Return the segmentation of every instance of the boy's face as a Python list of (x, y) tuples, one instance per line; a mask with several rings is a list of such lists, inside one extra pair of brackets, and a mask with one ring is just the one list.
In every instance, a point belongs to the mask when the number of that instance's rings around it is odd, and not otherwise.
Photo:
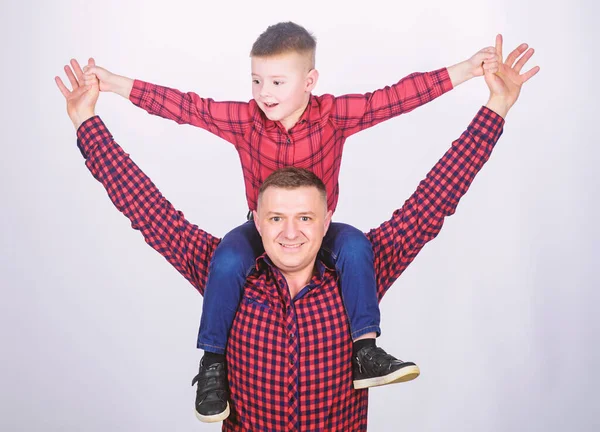
[(315, 86), (318, 78), (318, 72), (312, 68), (308, 56), (293, 52), (267, 57), (251, 57), (252, 81), (252, 92), (254, 100), (269, 119), (273, 121), (280, 121), (288, 130), (298, 121), (305, 109), (311, 92)]

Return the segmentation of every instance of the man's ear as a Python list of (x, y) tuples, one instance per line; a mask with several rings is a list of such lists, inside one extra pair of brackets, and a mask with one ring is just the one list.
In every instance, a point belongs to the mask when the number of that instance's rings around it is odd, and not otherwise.
[(333, 211), (329, 210), (326, 215), (324, 223), (324, 235), (326, 234), (330, 225), (332, 217), (332, 212)]
[(252, 212), (253, 216), (253, 220), (256, 228), (259, 234), (260, 236), (261, 234), (260, 227), (258, 221), (258, 214), (256, 210), (253, 210)]
[(316, 86), (319, 76), (319, 72), (315, 69), (311, 69), (307, 75), (306, 80), (306, 86), (305, 91), (311, 93)]

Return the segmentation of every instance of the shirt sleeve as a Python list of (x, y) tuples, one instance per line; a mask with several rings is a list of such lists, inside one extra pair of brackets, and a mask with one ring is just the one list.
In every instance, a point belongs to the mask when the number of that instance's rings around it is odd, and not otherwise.
[(187, 221), (182, 212), (176, 210), (152, 182), (130, 158), (116, 142), (100, 118), (96, 116), (85, 121), (77, 131), (77, 144), (86, 161), (86, 165), (94, 177), (103, 185), (115, 207), (129, 219), (133, 228), (139, 230), (148, 244), (162, 255), (202, 294), (206, 283), (210, 260), (220, 240)]
[(139, 80), (135, 80), (130, 96), (130, 101), (151, 114), (175, 121), (179, 124), (188, 124), (202, 128), (236, 145), (248, 130), (251, 125), (251, 117), (248, 102), (217, 102), (208, 98), (203, 98), (192, 92), (184, 93), (178, 90), (144, 82)]
[(367, 234), (373, 246), (378, 290), (378, 294), (380, 299), (418, 254), (426, 243), (435, 238), (441, 230), (445, 217), (452, 215), (455, 211), (460, 199), (467, 191), (473, 180), (490, 156), (495, 144), (502, 134), (504, 122), (503, 118), (488, 108), (482, 107), (467, 128), (421, 182), (416, 190), (400, 209), (397, 209), (389, 220)]
[(435, 99), (453, 88), (447, 69), (443, 68), (438, 70), (426, 73), (414, 73), (402, 79), (396, 84), (371, 92), (363, 94), (353, 94), (336, 97), (332, 114), (330, 118), (337, 127), (343, 131), (343, 135), (347, 137), (360, 131), (397, 116), (411, 111)]

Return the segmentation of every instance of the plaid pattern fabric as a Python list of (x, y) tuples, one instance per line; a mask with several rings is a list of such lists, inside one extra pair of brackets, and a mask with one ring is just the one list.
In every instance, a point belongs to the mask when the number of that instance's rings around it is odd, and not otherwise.
[[(247, 280), (243, 298), (230, 333), (227, 351), (232, 413), (223, 424), (223, 431), (365, 431), (367, 426), (368, 390), (353, 390), (351, 366), (352, 340), (334, 272), (317, 260), (317, 271), (309, 284), (293, 300), (281, 272), (263, 254)], [(445, 217), (452, 214), (477, 173), (488, 159), (503, 129), (504, 119), (483, 106), (467, 129), (432, 169), (413, 194), (389, 220), (367, 233), (374, 250), (378, 290), (380, 299), (425, 245), (439, 233)], [(202, 294), (205, 287), (210, 259), (220, 240), (187, 221), (182, 213), (176, 210), (114, 140), (99, 117), (93, 117), (82, 124), (78, 131), (78, 145), (92, 174), (105, 188), (114, 204), (131, 222), (133, 228), (141, 231), (146, 242), (160, 253)]]
[(398, 83), (370, 93), (348, 95), (337, 97), (331, 95), (311, 96), (308, 106), (296, 125), (288, 131), (279, 123), (267, 119), (254, 100), (247, 102), (218, 102), (200, 97), (194, 93), (183, 93), (177, 90), (151, 84), (136, 80), (130, 95), (130, 100), (151, 114), (173, 120), (180, 124), (190, 124), (205, 129), (235, 145), (241, 161), (249, 210), (255, 210), (259, 187), (271, 172), (289, 165), (312, 170), (326, 185), (329, 209), (335, 211), (339, 194), (339, 177), (343, 146), (346, 138), (355, 133), (391, 118), (410, 111), (438, 97), (453, 88), (446, 68), (428, 73), (414, 73), (402, 79)]

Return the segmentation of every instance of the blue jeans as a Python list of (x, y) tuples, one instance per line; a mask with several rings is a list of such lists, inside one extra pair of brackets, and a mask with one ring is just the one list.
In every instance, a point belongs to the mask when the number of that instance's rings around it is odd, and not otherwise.
[[(197, 347), (212, 353), (224, 354), (229, 333), (243, 293), (243, 288), (247, 277), (255, 265), (256, 258), (264, 252), (261, 239), (256, 229), (253, 221), (248, 221), (227, 234), (216, 249), (210, 264), (207, 284), (205, 288), (202, 313), (197, 343)], [(367, 333), (374, 332), (380, 334), (380, 316), (374, 268), (374, 256), (371, 244), (362, 232), (350, 225), (332, 222), (322, 243), (321, 256), (325, 264), (338, 272), (342, 297), (350, 325), (352, 340)]]

